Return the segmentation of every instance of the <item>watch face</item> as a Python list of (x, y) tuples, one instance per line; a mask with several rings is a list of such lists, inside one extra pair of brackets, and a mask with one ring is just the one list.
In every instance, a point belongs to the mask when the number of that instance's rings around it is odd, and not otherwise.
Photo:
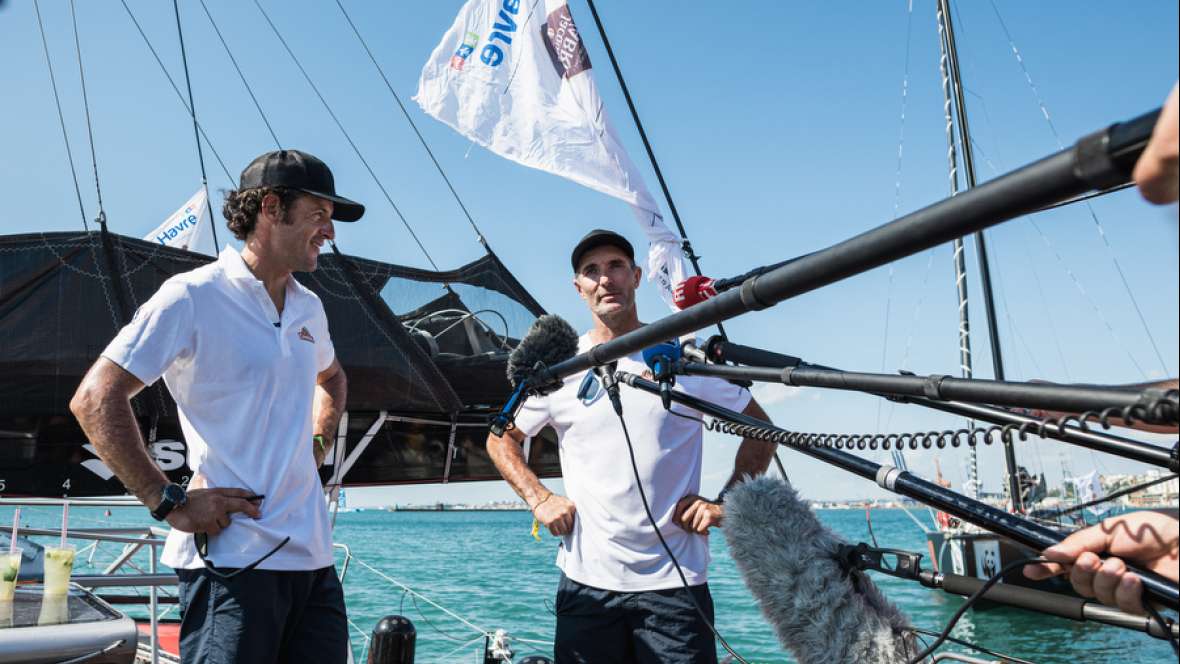
[(162, 520), (175, 509), (184, 505), (188, 499), (185, 490), (177, 484), (168, 484), (162, 490), (162, 500), (155, 510), (151, 512), (152, 516), (158, 520)]
[(171, 503), (172, 508), (178, 507), (186, 502), (186, 494), (183, 488), (175, 484), (168, 484), (163, 490), (163, 495), (164, 499)]

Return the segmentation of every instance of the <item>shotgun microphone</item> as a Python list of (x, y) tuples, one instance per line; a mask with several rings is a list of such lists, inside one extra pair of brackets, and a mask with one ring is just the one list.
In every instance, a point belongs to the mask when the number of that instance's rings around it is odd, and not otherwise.
[(817, 664), (823, 662), (904, 663), (917, 652), (907, 616), (887, 600), (864, 573), (841, 563), (840, 548), (845, 542), (823, 525), (790, 485), (780, 480), (765, 477), (745, 481), (726, 492), (724, 532), (732, 556), (746, 583), (784, 647), (792, 653), (800, 664)]
[(577, 355), (578, 335), (568, 322), (556, 315), (546, 314), (536, 320), (521, 341), (509, 355), (506, 366), (507, 378), (515, 389), (503, 407), (490, 421), (490, 432), (498, 437), (513, 427), (515, 416), (529, 395), (544, 394), (560, 387), (562, 382), (549, 372), (548, 367)]

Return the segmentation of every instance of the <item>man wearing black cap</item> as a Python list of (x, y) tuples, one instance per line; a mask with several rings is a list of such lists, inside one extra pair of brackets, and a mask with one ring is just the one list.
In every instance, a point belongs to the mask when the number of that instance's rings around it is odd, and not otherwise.
[[(343, 593), (334, 569), (330, 527), (317, 470), (333, 440), (346, 398), (346, 379), (332, 347), (324, 309), (317, 296), (294, 280), (292, 272), (314, 270), (324, 242), (334, 239), (333, 219), (352, 222), (363, 216), (364, 206), (336, 195), (332, 173), (321, 160), (297, 150), (264, 153), (242, 172), (239, 189), (227, 193), (223, 213), (242, 250), (226, 247), (214, 263), (168, 279), (105, 349), (80, 386), (70, 406), (99, 455), (156, 518), (172, 525), (161, 560), (177, 570), (182, 621), (180, 648), (183, 662), (346, 662), (348, 642)], [(129, 402), (135, 394), (162, 377), (175, 400), (194, 477), (186, 488), (170, 483), (149, 456)]]
[[(723, 504), (699, 497), (702, 457), (702, 431), (698, 413), (673, 406), (682, 418), (663, 409), (659, 397), (625, 388), (620, 393), (640, 481), (660, 532), (683, 572), (688, 590), (650, 523), (629, 462), (630, 453), (619, 423), (595, 372), (569, 376), (560, 389), (544, 397), (529, 398), (515, 419), (515, 428), (502, 437), (489, 436), (488, 450), (498, 469), (552, 534), (563, 538), (556, 561), (562, 572), (555, 603), (556, 616), (555, 653), (558, 664), (581, 662), (716, 663), (712, 601), (707, 587), (708, 531), (724, 519)], [(617, 233), (598, 229), (585, 236), (571, 253), (575, 289), (588, 306), (595, 326), (579, 340), (579, 353), (641, 327), (634, 298), (641, 276), (631, 244)], [(568, 498), (546, 490), (526, 464), (520, 449), (525, 437), (536, 435), (548, 424), (558, 431), (562, 476)], [(677, 376), (676, 389), (761, 419), (767, 416), (745, 389), (712, 377)], [(728, 486), (742, 478), (764, 473), (773, 454), (774, 445), (748, 439), (739, 447)], [(619, 360), (617, 369), (641, 375), (647, 371), (640, 352)]]

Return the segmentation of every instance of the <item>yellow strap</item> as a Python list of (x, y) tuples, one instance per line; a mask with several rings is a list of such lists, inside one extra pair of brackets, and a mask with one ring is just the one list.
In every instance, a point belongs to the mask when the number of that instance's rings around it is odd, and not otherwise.
[(539, 533), (540, 529), (540, 523), (535, 517), (532, 522), (531, 533), (532, 537), (538, 542), (540, 542), (542, 538), (541, 538)]

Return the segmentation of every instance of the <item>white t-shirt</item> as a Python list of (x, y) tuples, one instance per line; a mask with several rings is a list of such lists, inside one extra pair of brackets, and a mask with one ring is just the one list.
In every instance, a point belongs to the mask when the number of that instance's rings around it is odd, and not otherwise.
[[(281, 318), (261, 281), (254, 277), (237, 251), (227, 246), (215, 262), (167, 280), (101, 354), (149, 385), (162, 376), (177, 405), (191, 469), (205, 478), (208, 487), (244, 488), (265, 497), (260, 506), (261, 519), (234, 514), (229, 527), (209, 539), (209, 559), (219, 567), (244, 567), (264, 555), (289, 535), (292, 540), (258, 567), (273, 570), (314, 570), (333, 564), (330, 526), (312, 449), (312, 406), (317, 374), (330, 366), (335, 356), (320, 298), (290, 277)], [(172, 568), (202, 568), (191, 534), (171, 530), (161, 560)]]
[[(573, 531), (562, 539), (556, 563), (570, 579), (591, 587), (622, 592), (655, 590), (681, 587), (680, 579), (647, 518), (640, 498), (621, 425), (601, 385), (594, 396), (579, 400), (577, 393), (587, 373), (566, 377), (562, 388), (546, 396), (527, 399), (514, 423), (526, 436), (534, 436), (550, 423), (558, 433), (561, 468), (567, 496), (577, 506)], [(686, 532), (672, 522), (675, 505), (683, 496), (699, 493), (702, 461), (702, 424), (665, 412), (658, 396), (620, 385), (623, 413), (632, 442), (641, 481), (660, 531), (680, 564), (690, 586), (704, 584), (709, 557), (707, 537)], [(675, 389), (741, 412), (751, 399), (748, 391), (721, 379), (696, 376), (677, 376)], [(641, 375), (647, 370), (640, 352), (619, 360), (617, 369)], [(672, 403), (677, 412), (698, 419), (700, 412)], [(587, 333), (579, 339), (579, 352), (585, 352), (593, 345)]]

